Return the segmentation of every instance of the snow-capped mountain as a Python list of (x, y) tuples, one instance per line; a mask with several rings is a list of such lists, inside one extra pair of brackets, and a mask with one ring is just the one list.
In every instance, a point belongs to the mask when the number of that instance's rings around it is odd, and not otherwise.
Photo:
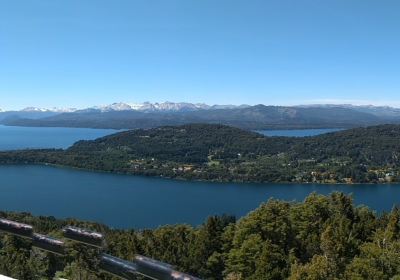
[(35, 107), (27, 107), (19, 111), (24, 112), (45, 112), (49, 111), (48, 109)]
[(83, 110), (96, 110), (104, 112), (113, 111), (123, 111), (132, 110), (132, 107), (129, 105), (125, 103), (121, 103), (115, 103), (108, 105), (100, 106), (96, 106), (85, 109)]
[[(55, 107), (51, 108), (31, 107), (27, 107), (21, 110), (13, 112), (34, 113), (70, 113), (75, 112), (79, 113), (90, 112), (101, 112), (124, 111), (154, 112), (187, 112), (200, 110), (221, 109), (227, 109), (242, 108), (249, 107), (249, 105), (208, 105), (204, 103), (170, 102), (157, 102), (153, 103), (149, 102), (139, 103), (119, 102), (101, 106), (95, 106), (83, 109), (69, 108), (61, 108)], [(0, 112), (6, 112), (8, 111), (1, 111), (0, 108)]]
[(334, 105), (278, 106), (256, 105), (252, 106), (216, 105), (211, 106), (203, 104), (166, 102), (160, 103), (120, 103), (78, 110), (72, 113), (51, 112), (57, 109), (26, 108), (22, 111), (8, 111), (0, 113), (0, 123), (4, 125), (35, 126), (59, 126), (126, 129), (147, 128), (165, 125), (171, 125), (187, 123), (221, 123), (251, 129), (262, 129), (269, 127), (318, 128), (323, 127), (342, 128), (384, 124), (400, 124), (400, 108), (369, 106)]
[(49, 112), (60, 113), (64, 113), (73, 112), (77, 110), (78, 109), (72, 108), (60, 108), (54, 107), (49, 109), (47, 108), (29, 107), (27, 107), (19, 111), (22, 112)]
[(213, 107), (206, 104), (200, 103), (192, 104), (194, 103), (187, 103), (183, 102), (177, 103), (172, 102), (154, 103), (147, 102), (141, 103), (124, 103), (120, 102), (118, 103), (114, 103), (109, 105), (92, 107), (87, 109), (92, 110), (99, 110), (103, 112), (116, 111), (121, 111), (134, 110), (144, 112), (180, 112), (185, 111), (206, 110)]
[(250, 105), (242, 104), (244, 105), (214, 105), (209, 108), (212, 109), (218, 109), (222, 110), (227, 109), (244, 108), (250, 107)]
[(54, 107), (48, 110), (52, 111), (50, 112), (65, 113), (69, 113), (77, 111), (79, 109), (73, 108), (62, 108)]
[(150, 107), (155, 111), (190, 111), (204, 109), (208, 109), (211, 107), (207, 105), (206, 104), (202, 104), (184, 103), (185, 102), (178, 103), (168, 102), (160, 103), (156, 103), (152, 104), (147, 102), (145, 105), (146, 107)]
[[(27, 107), (21, 110), (12, 112), (31, 113), (70, 113), (75, 112), (79, 113), (92, 112), (102, 112), (125, 111), (135, 111), (148, 113), (167, 112), (188, 112), (202, 110), (216, 110), (241, 109), (251, 107), (250, 105), (209, 105), (202, 103), (172, 102), (166, 102), (154, 103), (148, 102), (140, 103), (118, 102), (107, 105), (90, 107), (85, 109), (67, 108), (61, 108), (55, 107), (51, 108)], [(293, 106), (293, 108), (341, 108), (350, 109), (355, 111), (369, 113), (381, 117), (400, 117), (400, 108), (397, 108), (385, 106), (381, 106), (365, 105), (359, 106), (348, 104), (313, 104), (311, 105), (303, 105)], [(2, 114), (11, 112), (12, 111), (0, 110)]]

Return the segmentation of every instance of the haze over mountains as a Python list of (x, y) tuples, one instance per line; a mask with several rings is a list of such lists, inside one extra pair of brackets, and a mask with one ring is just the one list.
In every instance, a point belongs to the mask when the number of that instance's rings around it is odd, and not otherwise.
[[(220, 109), (230, 109), (237, 108), (250, 107), (250, 105), (208, 105), (204, 103), (171, 102), (167, 102), (157, 103), (159, 102), (153, 103), (149, 102), (139, 103), (133, 103), (119, 102), (101, 106), (95, 106), (82, 109), (72, 108), (60, 108), (56, 107), (50, 108), (27, 107), (21, 110), (14, 110), (11, 112), (49, 112), (62, 113), (96, 111), (106, 112), (113, 111), (125, 111), (134, 110), (144, 112), (165, 112), (192, 111), (197, 110)], [(5, 111), (0, 108), (0, 112), (5, 112)]]
[(146, 103), (115, 103), (104, 106), (97, 106), (84, 109), (61, 109), (57, 108), (47, 109), (29, 107), (19, 111), (0, 111), (0, 122), (6, 125), (27, 126), (104, 128), (125, 129), (148, 128), (165, 125), (180, 125), (190, 123), (216, 123), (230, 125), (246, 129), (325, 128), (345, 128), (390, 123), (400, 123), (400, 109), (391, 107), (375, 106), (333, 105), (328, 104), (292, 106), (240, 105), (209, 105), (201, 103), (175, 103), (171, 102), (157, 103), (144, 102)]

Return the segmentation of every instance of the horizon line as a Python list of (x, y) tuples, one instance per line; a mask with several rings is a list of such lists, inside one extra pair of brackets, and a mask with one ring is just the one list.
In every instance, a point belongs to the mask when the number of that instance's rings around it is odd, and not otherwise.
[(184, 101), (178, 102), (167, 101), (159, 102), (151, 102), (147, 101), (143, 102), (128, 102), (120, 101), (106, 104), (87, 106), (48, 106), (50, 107), (42, 106), (39, 107), (35, 106), (22, 106), (18, 108), (14, 107), (9, 108), (0, 106), (0, 112), (20, 111), (32, 108), (33, 109), (39, 109), (51, 111), (52, 110), (81, 110), (93, 108), (100, 108), (116, 104), (125, 104), (129, 105), (138, 104), (138, 105), (147, 103), (154, 104), (162, 104), (167, 103), (180, 104), (184, 103), (188, 104), (212, 106), (233, 106), (237, 107), (242, 106), (247, 106), (251, 107), (259, 105), (267, 106), (284, 107), (292, 107), (315, 106), (339, 106), (370, 107), (385, 107), (397, 109), (400, 109), (400, 102), (395, 102), (391, 104), (384, 102), (365, 102), (361, 101), (357, 102), (333, 102), (335, 101), (327, 102), (317, 102), (319, 101), (311, 102), (313, 101), (308, 102), (291, 104), (270, 104), (262, 103), (244, 104), (246, 103), (238, 104), (215, 104), (217, 103), (211, 105), (204, 102), (188, 102)]

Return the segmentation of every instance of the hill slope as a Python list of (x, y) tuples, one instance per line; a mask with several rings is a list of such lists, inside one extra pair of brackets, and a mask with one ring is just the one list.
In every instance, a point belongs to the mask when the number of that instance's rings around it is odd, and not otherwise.
[(0, 163), (43, 163), (56, 164), (96, 170), (177, 178), (224, 181), (273, 182), (378, 182), (399, 181), (400, 166), (400, 125), (384, 125), (365, 128), (359, 128), (317, 136), (301, 138), (279, 137), (269, 137), (227, 126), (207, 124), (193, 124), (189, 125), (163, 127), (146, 130), (127, 131), (89, 141), (79, 141), (67, 150), (31, 150), (0, 153)]
[(221, 159), (229, 159), (236, 158), (239, 153), (243, 155), (254, 154), (274, 154), (279, 152), (288, 148), (293, 139), (284, 138), (280, 138), (281, 140), (265, 137), (257, 133), (245, 131), (237, 128), (221, 125), (195, 124), (190, 125), (161, 127), (147, 130), (135, 130), (123, 132), (90, 141), (80, 141), (74, 144), (68, 151), (76, 153), (87, 152), (95, 153), (115, 150), (122, 151), (140, 157), (150, 157), (159, 160), (172, 161), (188, 163), (202, 163), (207, 162), (210, 156), (216, 156)]

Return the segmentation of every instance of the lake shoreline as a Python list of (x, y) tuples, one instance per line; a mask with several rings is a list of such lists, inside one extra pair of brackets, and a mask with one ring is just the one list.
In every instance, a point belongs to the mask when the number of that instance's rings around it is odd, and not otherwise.
[[(78, 131), (69, 129), (49, 128), (43, 130), (36, 128), (22, 128), (14, 127), (10, 130), (0, 127), (1, 132), (5, 133), (6, 137), (0, 140), (0, 150), (11, 143), (21, 147), (1, 151), (0, 164), (31, 164), (52, 165), (57, 167), (125, 175), (163, 178), (181, 181), (198, 182), (277, 184), (328, 184), (332, 185), (379, 184), (392, 184), (400, 182), (396, 166), (390, 166), (384, 160), (387, 155), (375, 154), (380, 145), (373, 151), (366, 146), (372, 158), (377, 158), (376, 162), (370, 162), (368, 166), (357, 164), (360, 160), (356, 154), (349, 156), (343, 149), (343, 145), (334, 146), (327, 150), (328, 155), (313, 154), (314, 146), (325, 149), (321, 142), (331, 138), (342, 141), (354, 137), (351, 131), (328, 133), (327, 130), (338, 130), (333, 128), (323, 129), (306, 130), (296, 130), (297, 135), (288, 137), (277, 135), (269, 137), (227, 126), (197, 124), (184, 126), (114, 134), (115, 131), (80, 131), (83, 135), (80, 139), (94, 139), (93, 132), (112, 135), (98, 138), (94, 141), (77, 141), (70, 147), (72, 140), (82, 134), (74, 134), (72, 138), (62, 139), (67, 135)], [(358, 140), (374, 136), (381, 130), (390, 132), (391, 127), (384, 126), (358, 130), (356, 134)], [(41, 147), (52, 147), (50, 148), (22, 149), (24, 145), (36, 143), (35, 136)], [(219, 140), (222, 136), (234, 141), (227, 146)], [(311, 135), (317, 131), (326, 136), (310, 137), (304, 135)], [(67, 140), (61, 143), (53, 142), (53, 138)], [(208, 144), (199, 141), (199, 137), (207, 138)], [(153, 138), (143, 138), (143, 134), (151, 133)], [(160, 145), (160, 141), (169, 147), (164, 151)], [(168, 133), (173, 133), (175, 142), (171, 142)], [(191, 133), (181, 134), (182, 128)], [(65, 145), (60, 148), (54, 147), (61, 144)], [(19, 133), (9, 138), (15, 131)], [(386, 148), (385, 153), (392, 152)], [(48, 138), (49, 132), (53, 137)], [(368, 132), (368, 137), (363, 134)], [(249, 145), (253, 145), (249, 151)], [(206, 145), (211, 145), (208, 149)]]
[(309, 185), (331, 185), (333, 186), (338, 185), (344, 186), (361, 185), (400, 185), (400, 182), (365, 182), (343, 183), (321, 182), (303, 182), (281, 181), (276, 182), (264, 181), (254, 181), (232, 180), (216, 180), (194, 179), (189, 179), (182, 177), (176, 177), (160, 176), (148, 175), (140, 173), (133, 173), (112, 171), (83, 168), (65, 165), (49, 163), (22, 163), (18, 164), (0, 164), (0, 166), (47, 166), (56, 168), (83, 171), (96, 173), (100, 173), (117, 175), (121, 175), (133, 177), (153, 178), (160, 179), (164, 179), (173, 181), (192, 182), (203, 182), (208, 183), (227, 184), (231, 183), (238, 184), (258, 184), (262, 185), (269, 184), (296, 185), (300, 184)]
[(201, 224), (206, 217), (216, 215), (233, 215), (239, 218), (270, 199), (274, 199), (301, 202), (311, 193), (323, 194), (327, 195), (333, 192), (342, 192), (346, 194), (352, 194), (356, 205), (365, 205), (378, 212), (389, 211), (394, 205), (400, 205), (400, 187), (396, 184), (383, 184), (379, 185), (363, 184), (346, 185), (342, 184), (244, 183), (192, 181), (176, 180), (159, 177), (137, 176), (93, 171), (41, 164), (31, 165), (20, 164), (18, 165), (0, 165), (0, 175), (2, 182), (0, 186), (0, 199), (1, 209), (16, 212), (31, 212), (36, 215), (51, 216), (62, 218), (74, 217), (82, 220), (93, 221), (108, 225), (114, 228), (155, 228), (161, 225), (185, 223), (194, 226)]

